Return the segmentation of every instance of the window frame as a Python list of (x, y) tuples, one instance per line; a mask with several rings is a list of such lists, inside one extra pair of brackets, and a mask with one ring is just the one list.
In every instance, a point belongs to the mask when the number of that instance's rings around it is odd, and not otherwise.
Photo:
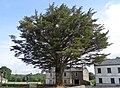
[(101, 78), (99, 78), (99, 83), (102, 84), (103, 83), (103, 79)]
[(111, 70), (111, 68), (107, 68), (107, 73), (112, 73)]
[(64, 77), (66, 77), (66, 72), (64, 72)]
[(77, 71), (75, 74), (76, 78), (78, 75)]
[(97, 73), (101, 74), (99, 73), (101, 73), (101, 68), (97, 68)]
[(120, 67), (118, 67), (118, 73), (120, 73)]
[(111, 84), (115, 84), (115, 79), (114, 78), (110, 78), (111, 82)]
[(67, 82), (68, 81), (64, 79), (64, 83), (66, 84)]
[(120, 78), (118, 78), (119, 82), (120, 85)]

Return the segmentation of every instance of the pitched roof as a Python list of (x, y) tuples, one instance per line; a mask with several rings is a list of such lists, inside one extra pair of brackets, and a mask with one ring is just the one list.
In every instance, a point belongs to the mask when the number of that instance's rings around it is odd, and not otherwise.
[[(2, 81), (6, 81), (5, 80), (7, 81), (8, 79), (2, 77)], [(0, 78), (1, 80), (1, 75)]]
[(2, 81), (7, 81), (9, 79), (3, 78), (2, 77)]
[[(69, 68), (65, 68), (64, 72), (69, 72), (73, 71), (71, 72), (77, 71), (82, 72), (85, 68), (87, 71), (87, 68), (86, 67), (82, 68), (84, 67), (73, 67)], [(47, 73), (51, 72), (55, 72), (55, 68), (54, 67), (49, 71), (47, 71)]]
[(63, 71), (65, 72), (78, 71), (83, 71), (83, 68), (81, 67), (70, 67), (72, 68), (67, 68)]
[(120, 59), (107, 59), (105, 60), (101, 63), (96, 63), (95, 66), (96, 66), (109, 65), (120, 65)]

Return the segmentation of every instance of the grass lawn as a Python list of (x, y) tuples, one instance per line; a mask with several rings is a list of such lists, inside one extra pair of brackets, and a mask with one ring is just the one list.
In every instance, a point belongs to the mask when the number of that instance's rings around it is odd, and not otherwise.
[(1, 88), (24, 88), (22, 87), (0, 87)]
[[(4, 84), (30, 84), (31, 88), (33, 85), (33, 87), (37, 85), (35, 84), (41, 84), (41, 82), (8, 82)], [(0, 87), (1, 88), (24, 88), (22, 87), (18, 87), (20, 86), (16, 87), (9, 87), (5, 86), (7, 87)]]
[(41, 84), (41, 82), (9, 82), (6, 84)]

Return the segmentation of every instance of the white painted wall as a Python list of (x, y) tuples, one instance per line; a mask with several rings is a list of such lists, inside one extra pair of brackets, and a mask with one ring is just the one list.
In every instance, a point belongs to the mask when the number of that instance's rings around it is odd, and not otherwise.
[(55, 84), (55, 73), (46, 73), (46, 84)]
[[(64, 71), (66, 74), (66, 75), (65, 77), (63, 72), (63, 82), (66, 84), (71, 84), (75, 83), (71, 81), (73, 81), (72, 78), (73, 80), (72, 76), (74, 73), (73, 72), (77, 73), (75, 72), (77, 71), (81, 73), (82, 72), (78, 71), (82, 69), (78, 69), (72, 68), (74, 69), (68, 69)], [(46, 73), (46, 84), (55, 84), (55, 73), (54, 69), (50, 71), (52, 72), (50, 73)], [(89, 73), (87, 69), (84, 69), (83, 72), (83, 80), (89, 81)], [(64, 81), (65, 79), (66, 83)], [(72, 71), (72, 75), (71, 73)]]
[[(118, 74), (118, 67), (120, 67), (120, 65), (112, 65), (110, 66), (95, 66), (96, 79), (96, 83), (99, 84), (99, 78), (102, 78), (103, 82), (103, 84), (111, 84), (111, 82), (110, 78), (114, 78), (115, 80), (115, 84), (120, 84), (119, 82), (120, 74), (119, 72)], [(111, 73), (107, 73), (107, 68), (111, 68)], [(98, 70), (96, 69), (101, 68), (101, 73), (98, 73)]]
[[(46, 73), (46, 84), (55, 84), (55, 73)], [(65, 79), (66, 81), (66, 83), (64, 84), (68, 84), (72, 83), (71, 77), (71, 73), (70, 72), (66, 72), (66, 76), (65, 77), (63, 73), (63, 83)]]
[(89, 81), (89, 71), (86, 69), (84, 69), (83, 72), (83, 80)]

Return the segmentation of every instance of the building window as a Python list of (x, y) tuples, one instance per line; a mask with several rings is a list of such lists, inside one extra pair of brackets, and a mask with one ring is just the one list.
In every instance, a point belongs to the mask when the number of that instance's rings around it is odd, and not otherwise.
[(76, 75), (77, 76), (78, 76), (77, 72)]
[(50, 73), (50, 78), (52, 78), (52, 73)]
[(99, 83), (103, 83), (102, 80), (102, 78), (99, 78)]
[(79, 85), (80, 80), (79, 79), (75, 79), (75, 81), (74, 79), (75, 85)]
[(101, 68), (97, 68), (99, 74), (100, 72), (101, 74)]
[(118, 67), (118, 73), (120, 73), (120, 67)]
[(119, 85), (120, 83), (120, 77), (119, 79)]
[(66, 76), (66, 73), (64, 73), (64, 76)]
[(115, 82), (114, 78), (111, 78), (111, 84), (115, 84)]
[(51, 81), (50, 79), (49, 84), (52, 84), (52, 80)]
[(66, 80), (64, 80), (65, 85), (66, 84)]
[(107, 72), (110, 73), (111, 73), (111, 68), (107, 68)]

